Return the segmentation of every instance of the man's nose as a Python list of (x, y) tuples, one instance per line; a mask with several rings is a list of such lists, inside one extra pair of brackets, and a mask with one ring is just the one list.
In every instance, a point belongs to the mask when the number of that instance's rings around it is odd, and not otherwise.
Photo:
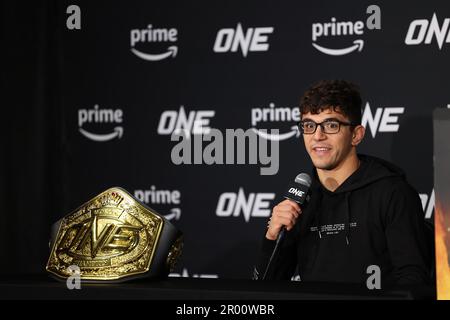
[(321, 125), (317, 125), (316, 131), (315, 131), (314, 135), (314, 139), (317, 140), (322, 140), (326, 138), (326, 134), (323, 131), (323, 127)]

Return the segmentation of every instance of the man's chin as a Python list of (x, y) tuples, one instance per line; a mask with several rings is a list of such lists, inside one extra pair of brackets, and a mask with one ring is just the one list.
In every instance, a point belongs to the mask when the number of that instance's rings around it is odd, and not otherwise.
[(319, 161), (313, 161), (313, 163), (316, 169), (327, 170), (333, 170), (336, 166), (335, 167), (334, 163)]

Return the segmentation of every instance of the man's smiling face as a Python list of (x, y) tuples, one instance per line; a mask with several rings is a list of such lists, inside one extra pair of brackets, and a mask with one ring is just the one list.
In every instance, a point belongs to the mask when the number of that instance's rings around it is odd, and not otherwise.
[[(305, 147), (314, 165), (317, 169), (330, 170), (337, 168), (349, 157), (353, 147), (352, 140), (352, 127), (343, 125), (340, 126), (339, 132), (332, 134), (324, 133), (322, 127), (318, 125), (315, 132), (312, 134), (303, 134)], [(311, 120), (317, 123), (321, 123), (326, 120), (337, 120), (346, 123), (350, 123), (349, 119), (342, 114), (334, 110), (334, 108), (328, 108), (317, 114), (306, 113), (302, 115), (302, 121)]]

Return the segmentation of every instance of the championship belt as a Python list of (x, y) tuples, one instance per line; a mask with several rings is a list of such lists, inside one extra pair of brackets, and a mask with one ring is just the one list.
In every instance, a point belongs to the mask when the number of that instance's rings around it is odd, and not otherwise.
[(108, 281), (119, 282), (136, 278), (157, 278), (165, 277), (172, 271), (179, 256), (183, 245), (182, 234), (175, 226), (162, 216), (139, 201), (122, 188), (112, 188), (103, 192), (60, 220), (52, 226), (50, 246), (51, 252), (45, 269), (59, 279), (66, 279), (73, 275), (73, 269), (79, 270), (80, 278), (89, 282), (101, 282)]

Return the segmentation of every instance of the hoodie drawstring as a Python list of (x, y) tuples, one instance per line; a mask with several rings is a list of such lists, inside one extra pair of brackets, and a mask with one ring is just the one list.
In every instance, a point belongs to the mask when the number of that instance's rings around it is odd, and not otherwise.
[(318, 204), (319, 204), (317, 212), (318, 212), (317, 219), (317, 229), (319, 237), (320, 240), (322, 238), (321, 231), (321, 223), (320, 225), (321, 220), (321, 216), (322, 204), (323, 194), (321, 193), (319, 193), (320, 196), (318, 200)]
[(345, 194), (346, 216), (346, 233), (345, 238), (346, 236), (346, 241), (347, 245), (349, 245), (350, 231), (350, 227), (351, 215), (349, 202), (350, 200), (350, 192), (348, 192)]

